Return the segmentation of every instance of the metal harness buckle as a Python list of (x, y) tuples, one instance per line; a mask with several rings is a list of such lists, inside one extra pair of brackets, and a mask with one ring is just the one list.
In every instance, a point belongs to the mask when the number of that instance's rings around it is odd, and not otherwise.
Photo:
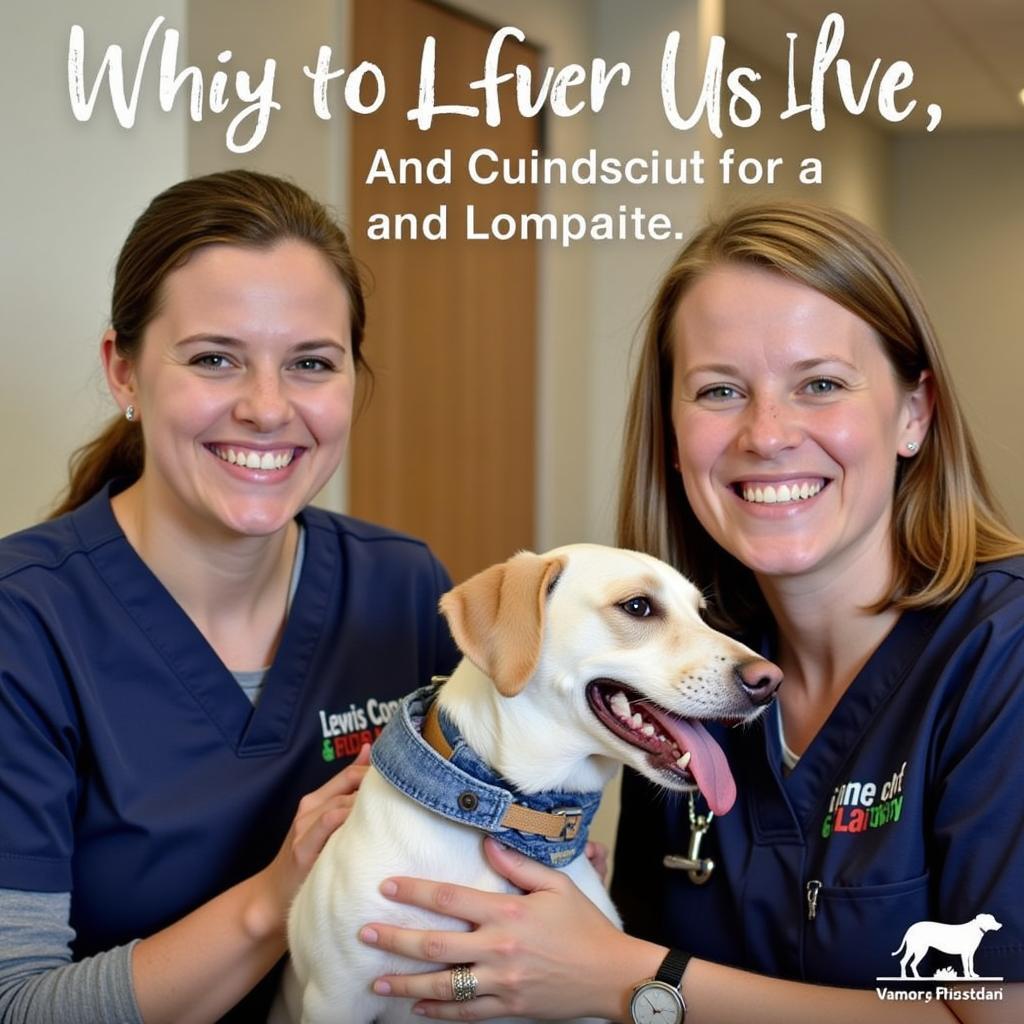
[(545, 837), (551, 842), (571, 841), (576, 839), (582, 824), (583, 810), (579, 807), (564, 807), (553, 809), (548, 813), (564, 817), (564, 821), (561, 833), (556, 836)]

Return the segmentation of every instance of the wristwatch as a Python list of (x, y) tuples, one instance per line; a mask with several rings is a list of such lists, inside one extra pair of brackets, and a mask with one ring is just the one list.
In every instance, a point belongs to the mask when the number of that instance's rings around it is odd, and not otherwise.
[(654, 978), (642, 982), (634, 989), (630, 1004), (630, 1013), (633, 1024), (684, 1024), (687, 1007), (680, 990), (683, 974), (692, 955), (673, 949), (667, 954)]

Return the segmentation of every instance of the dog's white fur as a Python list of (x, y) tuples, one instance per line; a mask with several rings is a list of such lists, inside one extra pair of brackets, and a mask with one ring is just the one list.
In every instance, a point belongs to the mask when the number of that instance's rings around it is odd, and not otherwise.
[[(498, 772), (525, 793), (547, 790), (596, 791), (605, 785), (622, 762), (669, 788), (685, 788), (648, 764), (647, 754), (618, 738), (597, 719), (584, 698), (587, 682), (609, 676), (641, 692), (663, 707), (692, 718), (753, 717), (757, 710), (734, 677), (738, 666), (759, 659), (754, 652), (709, 628), (700, 618), (701, 597), (695, 587), (664, 563), (642, 554), (590, 545), (573, 545), (541, 556), (524, 553), (460, 585), (442, 599), (442, 608), (465, 657), (437, 698), (473, 749)], [(372, 994), (371, 981), (382, 974), (438, 969), (367, 946), (357, 939), (358, 928), (374, 920), (427, 929), (466, 928), (465, 923), (383, 899), (377, 888), (388, 875), (408, 875), (500, 892), (513, 890), (483, 859), (480, 831), (439, 817), (399, 793), (373, 768), (367, 774), (350, 818), (330, 839), (295, 900), (288, 923), (292, 966), (287, 972), (273, 1020), (321, 1024), (411, 1021), (411, 1001)], [(621, 923), (600, 879), (582, 855), (564, 870), (611, 920)], [(658, 613), (647, 618), (630, 618), (620, 604), (641, 594), (650, 598)]]
[(908, 977), (907, 968), (909, 963), (910, 976), (919, 978), (918, 965), (931, 948), (942, 952), (960, 956), (965, 978), (977, 978), (974, 968), (974, 956), (985, 932), (1001, 929), (1001, 925), (990, 913), (981, 913), (970, 921), (954, 925), (930, 921), (917, 922), (908, 929), (898, 950), (892, 956), (901, 956), (901, 977)]

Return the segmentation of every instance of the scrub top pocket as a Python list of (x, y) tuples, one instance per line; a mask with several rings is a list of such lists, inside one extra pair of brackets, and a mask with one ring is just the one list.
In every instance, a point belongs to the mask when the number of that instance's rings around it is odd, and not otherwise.
[(878, 978), (900, 977), (899, 958), (893, 955), (898, 950), (907, 929), (913, 924), (929, 917), (929, 874), (891, 883), (861, 886), (816, 886), (814, 878), (808, 880), (803, 949), (803, 975), (820, 983), (851, 987), (874, 988)]

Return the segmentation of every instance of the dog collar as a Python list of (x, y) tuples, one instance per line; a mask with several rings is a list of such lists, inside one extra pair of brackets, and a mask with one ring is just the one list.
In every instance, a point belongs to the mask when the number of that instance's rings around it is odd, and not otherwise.
[(468, 745), (453, 723), (436, 706), (437, 688), (427, 686), (406, 697), (370, 750), (374, 767), (396, 788), (423, 806), (451, 820), (486, 831), (506, 845), (550, 866), (562, 868), (583, 852), (589, 828), (600, 801), (600, 792), (572, 793), (559, 790), (525, 795), (486, 764)]
[[(582, 822), (582, 809), (577, 806), (566, 807), (550, 812), (533, 809), (526, 804), (513, 802), (509, 806), (502, 820), (504, 827), (558, 841), (576, 839)], [(435, 700), (430, 705), (422, 722), (421, 733), (425, 741), (444, 758), (451, 760), (456, 751), (448, 741), (440, 722), (440, 708)]]

